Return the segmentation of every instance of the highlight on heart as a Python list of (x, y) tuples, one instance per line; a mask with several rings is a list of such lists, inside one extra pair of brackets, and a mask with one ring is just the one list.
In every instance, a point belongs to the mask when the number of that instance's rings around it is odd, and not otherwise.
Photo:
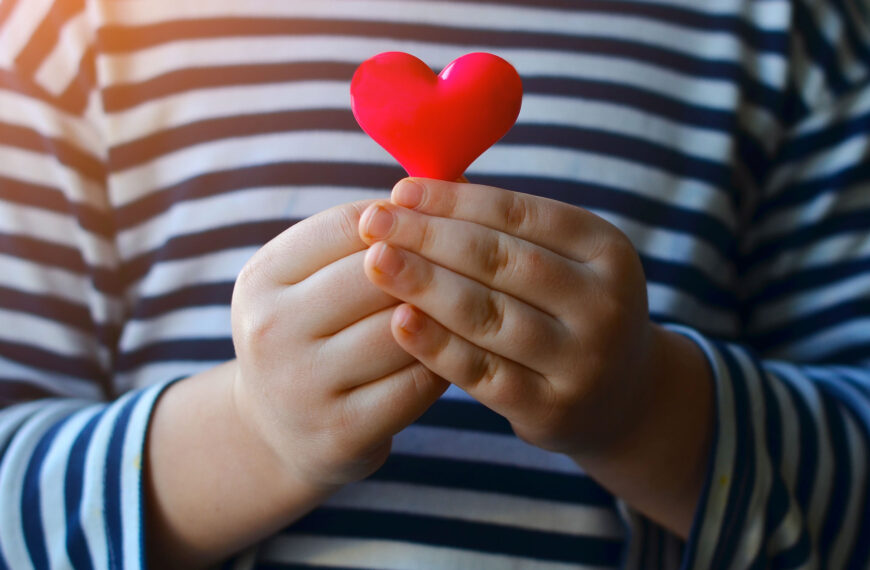
[(489, 53), (471, 53), (457, 58), (436, 75), (428, 65), (415, 56), (401, 52), (384, 52), (364, 61), (357, 69), (352, 79), (350, 90), (352, 111), (361, 128), (396, 159), (411, 176), (451, 180), (459, 179), (471, 163), (506, 134), (516, 122), (521, 108), (523, 92), (522, 81), (516, 69), (504, 59)]

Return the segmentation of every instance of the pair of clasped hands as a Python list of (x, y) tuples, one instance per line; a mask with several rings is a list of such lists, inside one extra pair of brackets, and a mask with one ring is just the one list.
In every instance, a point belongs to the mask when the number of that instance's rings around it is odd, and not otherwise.
[(340, 486), (369, 476), (388, 458), (392, 436), (413, 422), (453, 383), (509, 421), (519, 438), (544, 449), (576, 456), (616, 439), (629, 429), (645, 394), (644, 379), (652, 364), (655, 328), (648, 319), (645, 281), (638, 255), (625, 235), (604, 220), (580, 208), (544, 198), (462, 182), (404, 178), (393, 188), (390, 200), (358, 202), (335, 207), (292, 226), (261, 249), (244, 268), (237, 282), (231, 310), (238, 365), (233, 389), (241, 414), (299, 478), (312, 484)]

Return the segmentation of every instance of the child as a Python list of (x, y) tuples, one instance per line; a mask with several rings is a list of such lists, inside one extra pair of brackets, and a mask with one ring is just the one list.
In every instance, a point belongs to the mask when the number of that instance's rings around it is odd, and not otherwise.
[[(868, 281), (862, 274), (870, 241), (864, 201), (870, 24), (859, 2), (772, 1), (571, 3), (353, 1), (273, 3), (7, 1), (0, 6), (0, 129), (0, 312), (0, 449), (0, 567), (200, 567), (229, 560), (240, 567), (475, 568), (867, 567), (867, 489)], [(524, 79), (526, 95), (518, 126), (468, 171), (473, 184), (404, 179), (392, 160), (353, 125), (346, 88), (357, 63), (376, 52), (409, 50), (438, 69), (465, 51), (493, 51), (515, 64)]]

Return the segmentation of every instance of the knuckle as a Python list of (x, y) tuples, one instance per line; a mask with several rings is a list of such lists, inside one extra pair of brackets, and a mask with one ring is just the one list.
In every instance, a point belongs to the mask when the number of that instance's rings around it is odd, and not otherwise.
[(478, 337), (491, 338), (499, 335), (504, 325), (504, 306), (500, 296), (493, 292), (489, 292), (482, 301), (476, 304), (477, 317), (474, 321), (474, 327), (473, 334)]
[(493, 281), (497, 279), (508, 279), (510, 274), (515, 266), (514, 257), (506, 242), (506, 235), (497, 233), (495, 237), (489, 240), (474, 240), (474, 246), (478, 251), (475, 258), (481, 260), (481, 264), (485, 277)]
[(521, 194), (514, 193), (509, 195), (505, 208), (504, 217), (509, 233), (515, 234), (523, 228), (534, 224), (534, 220), (530, 218), (534, 215), (534, 208), (531, 201), (528, 200)]
[(469, 367), (468, 376), (471, 382), (470, 386), (479, 389), (486, 386), (492, 385), (496, 378), (498, 373), (498, 366), (494, 359), (487, 352), (479, 351), (470, 362)]

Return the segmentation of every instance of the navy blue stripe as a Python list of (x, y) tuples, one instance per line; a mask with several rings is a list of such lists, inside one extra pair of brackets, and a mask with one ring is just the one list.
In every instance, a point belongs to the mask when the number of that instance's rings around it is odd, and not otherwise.
[[(463, 4), (495, 4), (499, 6), (522, 6), (538, 8), (552, 8), (579, 13), (599, 13), (609, 15), (635, 16), (690, 28), (705, 32), (723, 32), (736, 37), (757, 51), (779, 54), (784, 56), (788, 55), (788, 34), (783, 31), (761, 30), (745, 19), (745, 14), (706, 13), (702, 11), (672, 6), (642, 2), (620, 2), (616, 10), (612, 2), (599, 0), (464, 0)], [(144, 28), (131, 28), (109, 27), (99, 39), (106, 43), (108, 51), (118, 50), (123, 51), (143, 48), (150, 44), (142, 42), (171, 41), (179, 39), (178, 34), (186, 33), (176, 28), (174, 33), (169, 33), (169, 24), (162, 24), (163, 34), (155, 34), (152, 27)], [(267, 22), (252, 18), (237, 18), (232, 20), (216, 19), (203, 21), (203, 26), (187, 32), (185, 37), (219, 37), (230, 33), (250, 35), (256, 32), (251, 29), (240, 29), (240, 23), (259, 23), (258, 34), (278, 33), (282, 35), (287, 33), (287, 22), (278, 18), (276, 25), (267, 28)], [(148, 30), (139, 37), (134, 32)], [(297, 27), (301, 27), (300, 20), (293, 20)]]
[(321, 185), (357, 188), (361, 187), (388, 190), (406, 174), (398, 165), (382, 166), (342, 163), (304, 162), (292, 162), (259, 165), (229, 170), (211, 171), (168, 187), (151, 192), (142, 198), (117, 209), (116, 219), (120, 230), (135, 226), (167, 210), (174, 205), (189, 200), (215, 196), (243, 189), (284, 186), (288, 188)]
[[(743, 370), (730, 350), (720, 344), (719, 353), (728, 371), (733, 395), (734, 409), (734, 429), (736, 450), (731, 478), (731, 486), (719, 536), (713, 558), (712, 567), (726, 567), (731, 565), (742, 535), (748, 513), (748, 508), (756, 482), (757, 468), (755, 456), (757, 443), (755, 421), (752, 412), (749, 390), (745, 383), (753, 381), (744, 376)], [(759, 369), (758, 374), (764, 374)]]
[(79, 274), (85, 274), (87, 269), (80, 251), (76, 248), (64, 246), (22, 235), (0, 233), (0, 254), (4, 254), (49, 266), (61, 268)]
[(860, 365), (865, 366), (870, 365), (870, 341), (862, 338), (861, 340), (849, 342), (846, 346), (836, 348), (827, 353), (821, 358), (817, 359), (817, 362), (823, 364), (825, 363), (835, 365), (845, 364), (850, 365)]
[(177, 288), (166, 294), (140, 298), (136, 304), (130, 317), (131, 321), (148, 319), (163, 315), (178, 310), (188, 309), (194, 307), (217, 306), (230, 306), (234, 285), (234, 281), (203, 284)]
[(804, 225), (798, 228), (792, 228), (787, 234), (778, 236), (760, 244), (746, 257), (746, 265), (748, 269), (771, 260), (780, 255), (790, 250), (810, 246), (824, 239), (845, 234), (853, 234), (857, 237), (865, 237), (870, 231), (870, 209), (862, 209), (843, 213), (831, 214), (820, 220), (815, 220), (809, 225)]
[(501, 525), (470, 522), (457, 519), (396, 513), (330, 508), (319, 508), (293, 525), (288, 532), (330, 536), (340, 536), (356, 538), (388, 539), (427, 545), (466, 549), (474, 551), (593, 565), (614, 566), (619, 562), (622, 546), (622, 540), (523, 529)]
[(849, 299), (837, 304), (791, 320), (761, 334), (752, 334), (750, 342), (755, 349), (761, 352), (770, 351), (790, 343), (799, 341), (820, 331), (853, 321), (870, 317), (870, 298), (862, 299)]
[(793, 488), (793, 495), (795, 500), (803, 513), (805, 513), (810, 501), (817, 474), (819, 453), (819, 443), (816, 423), (802, 394), (791, 383), (789, 377), (781, 376), (781, 384), (786, 390), (789, 396), (789, 402), (797, 420), (796, 432), (788, 435), (797, 438), (799, 442), (798, 448), (799, 452), (797, 478)]
[(591, 479), (579, 474), (570, 474), (506, 465), (448, 459), (422, 457), (398, 453), (393, 453), (382, 468), (371, 476), (371, 480), (388, 481), (496, 493), (576, 504), (613, 508), (615, 504), (613, 496)]
[(773, 280), (765, 285), (763, 289), (757, 292), (747, 299), (747, 306), (756, 306), (773, 303), (787, 296), (843, 282), (848, 279), (860, 276), (870, 271), (870, 258), (837, 260), (830, 264), (802, 269), (798, 269), (782, 278)]
[(831, 550), (841, 530), (851, 496), (851, 472), (853, 461), (848, 445), (848, 441), (843, 416), (845, 412), (842, 408), (842, 404), (826, 393), (822, 398), (822, 404), (825, 410), (831, 450), (833, 457), (833, 471), (830, 494), (827, 498), (823, 524), (817, 545), (819, 553), (819, 560), (823, 567), (830, 566), (829, 561)]
[(813, 546), (804, 520), (804, 524), (801, 527), (798, 540), (790, 547), (776, 554), (770, 559), (769, 564), (769, 568), (781, 568), (785, 569), (796, 568), (807, 563), (811, 555)]
[(148, 364), (172, 361), (191, 361), (204, 362), (229, 360), (235, 357), (234, 347), (231, 338), (195, 338), (190, 339), (162, 341), (143, 346), (133, 351), (123, 352), (119, 354), (115, 369), (120, 372), (127, 372)]
[[(7, 359), (33, 368), (55, 372), (83, 380), (94, 381), (100, 380), (102, 385), (106, 386), (103, 381), (106, 376), (97, 363), (82, 357), (72, 357), (26, 344), (6, 341), (0, 341), (0, 354)], [(59, 385), (64, 381), (59, 379), (57, 381)]]
[(0, 121), (0, 140), (7, 145), (51, 156), (61, 163), (85, 177), (101, 183), (105, 177), (105, 171), (101, 160), (64, 140), (59, 138), (51, 138), (35, 130), (13, 124)]
[(854, 138), (864, 139), (870, 131), (870, 111), (850, 118), (826, 125), (820, 129), (786, 141), (781, 148), (777, 156), (777, 163), (779, 167), (789, 163), (795, 163), (799, 165), (801, 160), (811, 158), (814, 154), (826, 151), (845, 143)]
[(448, 400), (443, 398), (435, 402), (415, 423), (422, 425), (458, 429), (503, 435), (513, 435), (513, 431), (509, 422), (502, 416), (476, 402)]
[(97, 425), (105, 412), (105, 409), (95, 415), (84, 427), (72, 445), (67, 466), (65, 482), (65, 517), (67, 522), (66, 549), (70, 560), (74, 568), (78, 570), (89, 570), (93, 568), (93, 564), (86, 537), (82, 527), (82, 501), (87, 451)]
[(60, 395), (44, 387), (38, 386), (20, 378), (12, 378), (0, 376), (0, 410), (15, 404), (46, 398), (55, 397)]
[(727, 258), (735, 251), (736, 245), (733, 233), (719, 220), (707, 213), (695, 211), (673, 204), (669, 204), (605, 185), (555, 178), (516, 176), (502, 176), (483, 174), (470, 174), (474, 182), (545, 197), (589, 209), (615, 213), (655, 228), (665, 229), (703, 240)]
[(27, 549), (35, 568), (49, 568), (49, 562), (45, 534), (42, 521), (42, 505), (40, 485), (40, 477), (45, 458), (52, 443), (60, 430), (68, 418), (64, 418), (53, 425), (42, 437), (34, 449), (25, 473), (20, 506), (22, 527)]
[(679, 290), (688, 296), (694, 298), (711, 307), (726, 311), (736, 310), (737, 302), (734, 293), (715, 284), (702, 272), (695, 267), (675, 262), (652, 258), (647, 255), (640, 255), (647, 283), (659, 283)]
[(40, 317), (76, 328), (85, 332), (92, 333), (96, 327), (91, 314), (87, 306), (54, 296), (30, 293), (6, 287), (0, 285), (0, 308)]
[(815, 199), (835, 193), (841, 193), (855, 185), (866, 183), (870, 178), (870, 162), (865, 161), (825, 176), (797, 182), (784, 188), (775, 196), (760, 205), (755, 214), (754, 223), (760, 223), (779, 211), (807, 203)]
[[(838, 14), (838, 18), (844, 31), (848, 46), (865, 69), (870, 65), (870, 37), (862, 37), (860, 34), (865, 32), (858, 30), (861, 28), (862, 22), (855, 23), (855, 18), (849, 11), (846, 5), (846, 0), (833, 0), (832, 5)], [(866, 18), (862, 25), (866, 26), (868, 18), (867, 8), (862, 1), (852, 1), (850, 5), (863, 12), (858, 15)]]
[(261, 246), (291, 226), (296, 220), (275, 220), (273, 221), (261, 221), (221, 227), (196, 233), (175, 236), (155, 250), (144, 253), (126, 262), (122, 270), (125, 286), (128, 286), (145, 276), (157, 263), (173, 260), (195, 258), (210, 253), (225, 251), (240, 247)]
[(501, 144), (510, 144), (556, 146), (563, 149), (572, 149), (621, 158), (635, 164), (645, 164), (656, 170), (668, 172), (682, 179), (692, 179), (707, 183), (714, 188), (729, 192), (733, 178), (730, 166), (710, 160), (684, 154), (664, 146), (633, 137), (592, 128), (566, 127), (555, 125), (538, 125), (516, 124), (502, 140)]
[(685, 125), (731, 134), (737, 131), (738, 120), (734, 112), (704, 106), (698, 103), (689, 103), (673, 97), (640, 87), (605, 81), (583, 78), (532, 76), (523, 78), (523, 89), (527, 95), (553, 95), (594, 100), (623, 106), (675, 121)]
[(836, 94), (843, 94), (850, 86), (844, 75), (839, 62), (835, 47), (831, 45), (818, 28), (813, 16), (805, 4), (805, 0), (797, 0), (790, 3), (792, 8), (798, 37), (796, 40), (804, 44), (805, 55), (811, 59), (825, 77), (829, 88)]
[(123, 569), (124, 563), (123, 537), (124, 533), (123, 520), (121, 513), (122, 492), (121, 487), (123, 456), (123, 447), (130, 418), (135, 407), (142, 395), (142, 391), (133, 396), (123, 406), (114, 423), (107, 450), (105, 469), (104, 490), (104, 504), (108, 546), (109, 564), (112, 569)]

